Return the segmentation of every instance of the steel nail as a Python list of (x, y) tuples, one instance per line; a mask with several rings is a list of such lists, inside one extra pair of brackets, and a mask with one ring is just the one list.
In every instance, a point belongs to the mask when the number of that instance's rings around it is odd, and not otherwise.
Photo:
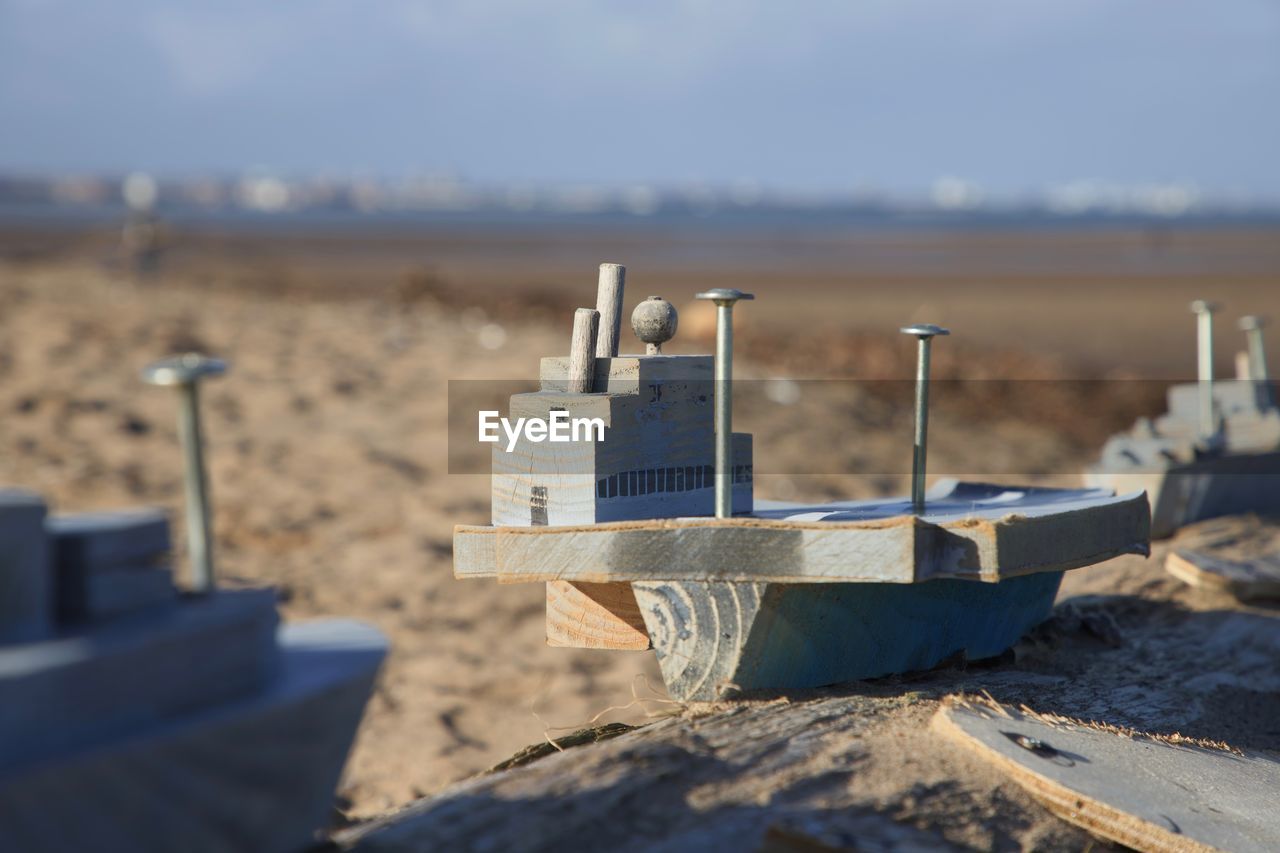
[(1197, 338), (1199, 401), (1200, 405), (1199, 430), (1201, 438), (1208, 439), (1216, 433), (1215, 401), (1213, 394), (1214, 373), (1213, 356), (1213, 316), (1220, 306), (1216, 303), (1204, 300), (1194, 300), (1190, 306), (1190, 310), (1197, 315)]
[(930, 372), (931, 341), (933, 337), (950, 335), (950, 330), (932, 324), (917, 324), (899, 329), (902, 333), (915, 336), (918, 340), (918, 351), (915, 396), (914, 446), (911, 496), (913, 512), (920, 514), (925, 511), (925, 493), (927, 450), (928, 408)]
[(143, 381), (155, 385), (176, 387), (180, 395), (178, 424), (185, 462), (184, 485), (186, 501), (186, 516), (191, 567), (190, 587), (194, 592), (211, 593), (215, 587), (215, 579), (207, 479), (203, 456), (202, 434), (200, 420), (198, 385), (202, 378), (224, 374), (228, 366), (224, 361), (194, 352), (167, 358), (149, 365), (142, 373)]
[(732, 450), (732, 357), (733, 337), (732, 314), (734, 304), (740, 300), (753, 300), (755, 295), (734, 289), (718, 288), (696, 294), (696, 298), (713, 301), (717, 307), (716, 342), (714, 381), (715, 467), (715, 517), (720, 518), (732, 518), (733, 455)]

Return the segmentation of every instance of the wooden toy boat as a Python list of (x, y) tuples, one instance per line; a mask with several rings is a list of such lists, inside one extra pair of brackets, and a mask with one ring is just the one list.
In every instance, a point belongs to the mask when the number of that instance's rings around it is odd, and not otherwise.
[(1244, 318), (1242, 325), (1250, 334), (1250, 347), (1234, 380), (1215, 381), (1212, 376), (1211, 336), (1201, 338), (1202, 375), (1199, 382), (1174, 385), (1168, 390), (1168, 413), (1156, 419), (1140, 419), (1130, 431), (1112, 437), (1104, 447), (1099, 462), (1086, 472), (1086, 485), (1120, 490), (1146, 490), (1152, 505), (1152, 536), (1163, 539), (1181, 527), (1208, 518), (1254, 512), (1266, 514), (1280, 512), (1280, 411), (1267, 372), (1261, 338), (1261, 325), (1257, 318)]
[[(659, 346), (675, 332), (674, 310), (656, 297), (641, 303), (632, 322), (649, 353), (617, 357), (617, 333), (601, 318), (621, 314), (621, 278), (617, 268), (603, 269), (599, 316), (580, 308), (569, 359), (543, 359), (540, 391), (511, 398), (511, 415), (549, 418), (554, 411), (601, 419), (599, 440), (557, 444), (523, 439), (493, 450), (493, 524), (454, 528), (455, 576), (548, 584), (547, 636), (552, 645), (629, 649), (655, 648), (669, 693), (678, 700), (713, 700), (748, 690), (810, 687), (930, 667), (959, 653), (974, 659), (998, 655), (1049, 614), (1062, 572), (1128, 553), (1146, 554), (1150, 513), (1143, 493), (1117, 497), (1109, 490), (1056, 490), (950, 482), (939, 483), (919, 507), (915, 498), (816, 505), (755, 503), (751, 436), (732, 432), (718, 399), (730, 389), (720, 363), (707, 356), (663, 356)], [(942, 333), (933, 327), (911, 327), (912, 335)], [(656, 332), (646, 314), (668, 318)]]
[(294, 851), (310, 845), (331, 814), (333, 794), (387, 645), (380, 633), (358, 623), (334, 620), (280, 627), (271, 589), (224, 590), (181, 597), (170, 580), (168, 521), (154, 510), (47, 517), (42, 500), (26, 492), (0, 491), (0, 657), (0, 849), (28, 851)]
[(554, 582), (548, 600), (589, 598), (591, 619), (578, 619), (571, 605), (548, 613), (548, 632), (566, 646), (655, 648), (669, 692), (678, 699), (710, 700), (748, 689), (808, 687), (926, 668), (959, 653), (973, 660), (998, 655), (1049, 614), (1063, 571), (1129, 553), (1146, 553), (1147, 505), (1143, 494), (1115, 497), (1101, 490), (1016, 489), (948, 481), (934, 487), (925, 516), (911, 515), (909, 502), (900, 499), (818, 505), (768, 504), (729, 519), (687, 517), (555, 527), (456, 527), (455, 574), (460, 578), (492, 578), (502, 582)]

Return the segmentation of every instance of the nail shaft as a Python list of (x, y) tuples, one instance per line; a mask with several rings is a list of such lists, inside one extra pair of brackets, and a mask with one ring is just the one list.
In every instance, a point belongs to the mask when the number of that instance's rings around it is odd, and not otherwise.
[(215, 575), (210, 520), (207, 475), (203, 457), (203, 438), (200, 420), (198, 384), (192, 382), (180, 385), (179, 430), (184, 459), (184, 472), (185, 508), (191, 569), (190, 587), (195, 592), (211, 592), (215, 586)]
[(1214, 378), (1213, 349), (1213, 315), (1217, 305), (1202, 300), (1197, 300), (1191, 304), (1191, 309), (1197, 316), (1197, 341), (1199, 404), (1199, 432), (1201, 438), (1211, 438), (1216, 432), (1215, 403), (1213, 390)]
[(900, 329), (902, 333), (916, 336), (918, 341), (914, 420), (913, 459), (911, 489), (912, 511), (917, 514), (924, 513), (926, 504), (927, 442), (931, 347), (932, 338), (939, 335), (949, 335), (949, 330), (930, 324), (920, 324)]
[(728, 518), (732, 516), (732, 360), (733, 344), (732, 303), (717, 303), (717, 329), (715, 363), (715, 425), (715, 513), (717, 518)]
[(716, 344), (714, 370), (715, 493), (714, 498), (715, 517), (720, 518), (732, 518), (734, 463), (732, 449), (732, 403), (733, 307), (737, 300), (754, 299), (754, 295), (730, 289), (715, 289), (697, 294), (696, 298), (712, 300), (717, 307)]
[(143, 371), (143, 379), (150, 384), (175, 387), (179, 393), (178, 427), (184, 462), (185, 515), (187, 524), (190, 570), (189, 587), (192, 592), (211, 593), (216, 586), (208, 479), (204, 463), (203, 440), (199, 401), (199, 382), (203, 377), (223, 374), (227, 367), (223, 361), (191, 353), (155, 362)]
[(920, 513), (924, 512), (927, 459), (928, 403), (929, 394), (931, 337), (920, 337), (918, 341), (918, 351), (915, 396), (915, 421), (912, 484), (912, 502), (914, 511)]

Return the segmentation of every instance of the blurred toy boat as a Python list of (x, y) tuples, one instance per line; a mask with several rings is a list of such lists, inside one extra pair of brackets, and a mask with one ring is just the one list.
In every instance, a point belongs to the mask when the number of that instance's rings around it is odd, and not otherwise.
[(0, 495), (0, 817), (0, 849), (19, 851), (294, 851), (310, 845), (332, 812), (333, 793), (387, 645), (382, 636), (368, 626), (337, 620), (279, 627), (273, 591), (264, 589), (226, 590), (180, 597), (170, 580), (168, 522), (159, 512), (141, 511), (49, 517), (37, 495), (5, 490)]
[[(1086, 484), (1121, 491), (1142, 489), (1149, 494), (1152, 506), (1152, 537), (1164, 538), (1180, 527), (1203, 519), (1253, 512), (1280, 513), (1280, 411), (1267, 373), (1259, 319), (1247, 316), (1241, 324), (1249, 332), (1250, 344), (1234, 381), (1214, 381), (1212, 374), (1212, 337), (1201, 334), (1201, 381), (1169, 387), (1168, 413), (1154, 420), (1140, 419), (1131, 431), (1112, 437), (1104, 447), (1099, 462), (1086, 473)], [(1211, 306), (1197, 302), (1203, 317), (1212, 317)]]
[[(930, 492), (928, 512), (917, 516), (903, 499), (819, 505), (767, 504), (729, 519), (687, 517), (562, 526), (455, 528), (455, 576), (555, 583), (549, 594), (548, 633), (561, 646), (655, 648), (669, 692), (678, 699), (711, 700), (746, 690), (809, 687), (927, 668), (958, 654), (974, 660), (998, 655), (1050, 613), (1063, 571), (1129, 553), (1146, 553), (1147, 503), (1142, 494), (1119, 497), (1100, 490), (1017, 489), (944, 480)], [(626, 644), (637, 635), (647, 642)]]

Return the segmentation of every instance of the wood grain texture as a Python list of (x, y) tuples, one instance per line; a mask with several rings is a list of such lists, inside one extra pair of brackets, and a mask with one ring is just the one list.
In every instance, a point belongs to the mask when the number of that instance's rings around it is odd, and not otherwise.
[[(597, 392), (586, 396), (567, 392), (570, 364), (560, 359), (543, 359), (541, 392), (513, 396), (509, 407), (510, 417), (546, 417), (554, 409), (562, 409), (572, 418), (599, 417), (606, 426), (604, 440), (556, 444), (521, 440), (512, 451), (496, 445), (493, 452), (492, 519), (496, 525), (522, 527), (592, 523), (603, 520), (647, 518), (711, 512), (714, 489), (709, 472), (713, 457), (708, 357), (642, 358), (603, 358), (592, 383)], [(547, 636), (549, 644), (593, 648), (645, 649), (650, 645), (628, 584), (573, 584), (551, 581), (547, 588)], [(740, 511), (751, 510), (752, 482), (748, 474), (752, 451), (750, 435), (735, 434), (735, 451), (744, 464), (744, 475), (735, 488), (735, 502)]]
[(594, 355), (598, 358), (610, 358), (618, 356), (624, 299), (626, 267), (615, 263), (602, 263), (599, 268), (597, 299), (596, 309), (599, 315), (599, 327)]
[(595, 353), (600, 313), (594, 309), (580, 308), (575, 311), (570, 349), (567, 391), (571, 393), (590, 393), (593, 389), (593, 385)]
[[(1280, 848), (1280, 814), (1275, 807), (1280, 783), (1280, 762), (1264, 755), (1182, 745), (1141, 737), (1129, 737), (1109, 731), (1025, 714), (1011, 707), (955, 704), (942, 708), (934, 719), (934, 728), (949, 739), (971, 749), (996, 766), (1062, 818), (1099, 835), (1138, 850), (1200, 853), (1216, 850), (1269, 852)], [(1031, 751), (1014, 741), (1019, 736), (1034, 738), (1049, 747)]]
[(652, 647), (630, 583), (597, 584), (556, 581), (547, 583), (546, 635), (548, 646), (624, 650), (645, 650)]
[(712, 701), (752, 690), (814, 687), (924, 669), (958, 654), (974, 660), (999, 655), (1050, 613), (1062, 574), (1041, 573), (990, 584), (941, 579), (925, 584), (772, 584), (691, 582), (634, 584), (636, 598), (652, 639), (669, 694), (680, 701)]
[(286, 853), (311, 848), (317, 832), (330, 818), (335, 788), (387, 644), (377, 631), (357, 623), (327, 621), (286, 627), (280, 631), (281, 658), (278, 675), (257, 694), (238, 700), (196, 707), (121, 739), (0, 771), (0, 849), (33, 853), (171, 853)]
[(770, 584), (685, 582), (681, 583), (633, 583), (636, 599), (648, 630), (669, 696), (678, 701), (710, 701), (763, 685), (751, 683), (751, 673), (741, 673), (742, 658)]
[[(596, 357), (593, 384), (596, 393), (629, 394), (641, 394), (650, 384), (674, 382), (704, 383), (711, 389), (714, 377), (714, 361), (711, 355), (664, 355), (657, 356), (624, 355), (607, 359)], [(541, 358), (539, 373), (542, 391), (565, 391), (570, 370), (567, 357), (551, 356)]]
[(1077, 568), (1127, 553), (1147, 554), (1149, 519), (1145, 494), (1114, 497), (1069, 490), (1026, 490), (1018, 492), (969, 484), (950, 484), (954, 495), (988, 494), (989, 502), (962, 499), (922, 516), (903, 515), (904, 501), (870, 502), (757, 510), (753, 515), (729, 519), (697, 518), (657, 519), (557, 527), (454, 527), (454, 572), (458, 578), (498, 578), (507, 582), (566, 580), (589, 582), (638, 581), (711, 581), (802, 583), (882, 582), (909, 583), (947, 577), (995, 581), (1024, 574)]
[[(530, 524), (530, 508), (536, 488), (549, 525), (713, 513), (713, 491), (710, 475), (714, 461), (711, 384), (700, 377), (711, 361), (705, 357), (610, 358), (606, 373), (598, 370), (592, 395), (567, 393), (552, 377), (568, 366), (562, 361), (543, 359), (543, 391), (512, 396), (508, 417), (546, 418), (553, 409), (564, 410), (569, 418), (599, 418), (604, 425), (604, 440), (581, 440), (564, 443), (518, 441), (510, 452), (505, 444), (496, 444), (492, 451), (493, 524), (521, 526)], [(734, 434), (734, 457), (743, 465), (733, 489), (735, 510), (744, 513), (752, 508), (753, 481), (751, 436)]]

